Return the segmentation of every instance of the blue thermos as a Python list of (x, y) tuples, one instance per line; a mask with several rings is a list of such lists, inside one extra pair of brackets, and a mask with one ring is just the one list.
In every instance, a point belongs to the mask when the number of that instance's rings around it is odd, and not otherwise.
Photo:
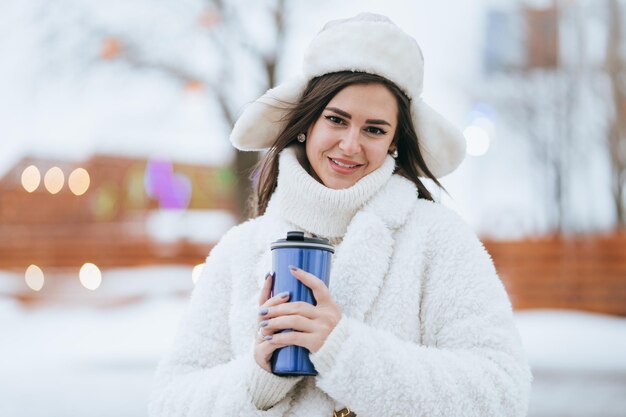
[[(290, 293), (289, 302), (301, 301), (316, 305), (312, 291), (291, 274), (289, 266), (293, 265), (314, 275), (323, 281), (325, 285), (329, 287), (329, 280), (332, 256), (334, 249), (327, 239), (305, 237), (303, 232), (297, 231), (289, 231), (285, 239), (279, 239), (271, 244), (273, 267), (275, 274), (272, 286), (272, 295), (286, 291)], [(275, 350), (271, 359), (271, 368), (273, 373), (277, 375), (317, 375), (317, 372), (309, 359), (309, 351), (304, 347), (293, 345), (283, 347)], [(286, 332), (293, 331), (292, 329), (286, 329), (279, 332)]]

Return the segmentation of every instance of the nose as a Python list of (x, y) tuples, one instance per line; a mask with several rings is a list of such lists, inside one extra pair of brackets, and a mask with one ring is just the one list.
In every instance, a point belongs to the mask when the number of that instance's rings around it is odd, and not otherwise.
[(356, 128), (352, 128), (347, 130), (339, 143), (339, 147), (342, 152), (347, 155), (353, 155), (359, 153), (361, 148), (360, 141), (360, 130)]

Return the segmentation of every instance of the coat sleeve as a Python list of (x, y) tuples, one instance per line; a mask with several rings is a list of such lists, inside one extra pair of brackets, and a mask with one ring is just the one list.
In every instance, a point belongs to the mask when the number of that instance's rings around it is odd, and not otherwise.
[(453, 214), (444, 224), (427, 233), (430, 249), (426, 253), (420, 311), (422, 342), (418, 344), (401, 338), (383, 329), (375, 328), (344, 315), (321, 348), (309, 357), (320, 374), (316, 378), (317, 386), (336, 400), (349, 406), (359, 417), (387, 416), (524, 417), (527, 412), (532, 377), (513, 317), (510, 301), (488, 254), (476, 236), (460, 217)]
[(286, 395), (302, 377), (280, 377), (264, 371), (254, 360), (251, 339), (251, 350), (245, 355), (232, 358), (228, 324), (231, 294), (231, 276), (228, 259), (236, 239), (232, 228), (213, 249), (206, 260), (202, 275), (195, 286), (189, 303), (180, 323), (173, 347), (162, 357), (154, 376), (148, 409), (150, 416), (187, 417), (217, 415), (278, 417), (283, 415), (289, 406), (290, 398)]

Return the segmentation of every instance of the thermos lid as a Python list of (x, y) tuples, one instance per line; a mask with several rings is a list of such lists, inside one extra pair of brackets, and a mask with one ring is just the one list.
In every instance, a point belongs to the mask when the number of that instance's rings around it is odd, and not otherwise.
[(298, 231), (288, 231), (286, 239), (279, 239), (271, 244), (271, 249), (273, 250), (279, 248), (298, 248), (319, 249), (328, 251), (334, 254), (334, 248), (327, 239), (316, 237), (305, 237), (304, 232)]

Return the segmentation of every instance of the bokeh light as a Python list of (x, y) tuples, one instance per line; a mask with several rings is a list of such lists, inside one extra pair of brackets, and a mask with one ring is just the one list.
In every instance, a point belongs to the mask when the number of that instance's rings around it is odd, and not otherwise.
[(118, 197), (119, 192), (116, 184), (112, 182), (102, 183), (95, 191), (92, 203), (92, 210), (95, 216), (98, 221), (108, 221), (114, 218), (117, 213), (119, 208)]
[(492, 120), (484, 116), (478, 116), (472, 121), (471, 125), (477, 126), (482, 128), (492, 137), (495, 132), (495, 126)]
[(145, 209), (148, 204), (148, 200), (144, 186), (144, 174), (145, 164), (137, 163), (128, 171), (125, 181), (126, 184), (125, 197), (126, 208), (132, 210), (140, 210)]
[(123, 46), (119, 39), (113, 37), (109, 37), (103, 41), (102, 48), (101, 46), (100, 56), (105, 59), (113, 59), (119, 56), (122, 51)]
[(488, 103), (484, 102), (478, 102), (474, 103), (472, 112), (470, 114), (473, 118), (484, 117), (491, 120), (495, 120), (497, 116), (496, 112), (494, 107)]
[(191, 182), (187, 176), (181, 173), (174, 173), (172, 163), (168, 161), (154, 159), (147, 162), (145, 172), (144, 183), (146, 194), (153, 198), (158, 199), (160, 208), (169, 209), (183, 209), (187, 208), (191, 199), (191, 195), (192, 189)]
[(23, 187), (27, 192), (31, 193), (37, 189), (41, 181), (41, 175), (39, 169), (33, 165), (30, 165), (22, 171), (21, 182)]
[(44, 284), (44, 275), (42, 269), (35, 265), (31, 265), (26, 269), (25, 276), (25, 280), (28, 287), (35, 291), (40, 291)]
[(467, 154), (474, 156), (479, 156), (483, 155), (488, 151), (490, 144), (490, 138), (488, 133), (483, 127), (473, 125), (466, 128), (463, 133), (466, 139), (467, 143)]
[(468, 115), (467, 127), (464, 129), (463, 134), (466, 140), (467, 145), (466, 154), (473, 156), (481, 156), (487, 153), (495, 136), (495, 125), (494, 121), (496, 117), (496, 113), (492, 106), (484, 102), (476, 102)]
[(230, 192), (235, 185), (237, 178), (235, 174), (231, 168), (227, 167), (221, 167), (218, 172), (216, 186), (218, 193), (226, 195)]
[(198, 281), (201, 275), (204, 268), (204, 264), (199, 264), (194, 267), (192, 271), (192, 280), (195, 285)]
[(79, 278), (82, 285), (86, 288), (92, 290), (96, 290), (100, 286), (102, 279), (101, 272), (99, 268), (95, 264), (91, 263), (85, 263), (81, 268), (79, 274)]
[(201, 26), (208, 29), (211, 29), (218, 25), (222, 19), (221, 15), (218, 11), (214, 10), (206, 10), (200, 14), (198, 21)]
[(81, 168), (76, 168), (70, 175), (68, 179), (68, 185), (72, 193), (78, 196), (82, 195), (88, 190), (90, 183), (90, 178), (89, 174), (85, 169)]
[(53, 167), (48, 170), (45, 175), (44, 180), (44, 184), (46, 188), (51, 194), (55, 194), (59, 192), (62, 188), (64, 184), (65, 179), (62, 170), (58, 167)]

